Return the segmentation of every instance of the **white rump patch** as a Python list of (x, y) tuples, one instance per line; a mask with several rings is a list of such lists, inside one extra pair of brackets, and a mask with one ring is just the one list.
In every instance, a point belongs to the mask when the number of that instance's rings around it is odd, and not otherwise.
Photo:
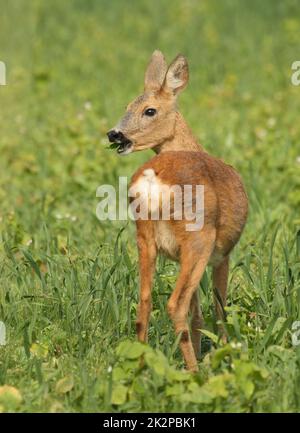
[(162, 184), (156, 175), (154, 170), (150, 168), (151, 169), (145, 169), (143, 173), (138, 179), (131, 187), (129, 191), (129, 196), (134, 198), (134, 200), (131, 204), (131, 209), (134, 215), (134, 219), (148, 219), (149, 215), (151, 215), (151, 219), (159, 219), (160, 197), (160, 193)]

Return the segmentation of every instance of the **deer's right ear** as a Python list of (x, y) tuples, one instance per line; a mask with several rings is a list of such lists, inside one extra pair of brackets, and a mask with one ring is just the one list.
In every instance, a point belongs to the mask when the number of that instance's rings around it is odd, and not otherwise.
[(170, 65), (166, 74), (165, 81), (163, 86), (164, 90), (174, 95), (176, 95), (185, 88), (188, 82), (189, 76), (188, 64), (187, 60), (183, 55), (179, 54), (173, 61)]
[(167, 64), (165, 59), (161, 51), (155, 50), (153, 53), (145, 74), (144, 87), (145, 91), (155, 91), (160, 89), (164, 81), (167, 70)]

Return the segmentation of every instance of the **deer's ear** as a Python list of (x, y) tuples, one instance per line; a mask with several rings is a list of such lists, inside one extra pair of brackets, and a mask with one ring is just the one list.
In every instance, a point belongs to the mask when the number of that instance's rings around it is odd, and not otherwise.
[(160, 89), (164, 81), (167, 70), (167, 63), (161, 51), (155, 50), (152, 55), (151, 59), (148, 65), (145, 75), (144, 87), (145, 91), (155, 91)]
[(188, 64), (187, 60), (183, 55), (179, 54), (173, 61), (170, 65), (167, 71), (163, 87), (165, 91), (171, 92), (174, 95), (176, 95), (185, 88), (188, 82), (189, 76)]

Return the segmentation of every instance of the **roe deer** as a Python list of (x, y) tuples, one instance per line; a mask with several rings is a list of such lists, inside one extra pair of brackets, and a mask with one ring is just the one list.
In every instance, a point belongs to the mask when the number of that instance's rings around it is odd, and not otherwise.
[[(213, 271), (214, 301), (218, 323), (224, 320), (228, 274), (229, 254), (239, 239), (247, 219), (248, 201), (241, 179), (232, 167), (205, 152), (200, 146), (176, 107), (177, 96), (185, 87), (188, 81), (188, 65), (185, 57), (179, 54), (168, 67), (161, 51), (155, 51), (146, 71), (144, 93), (127, 106), (126, 113), (115, 128), (108, 132), (109, 141), (116, 143), (118, 153), (123, 155), (136, 151), (152, 148), (157, 155), (141, 167), (132, 177), (131, 188), (139, 186), (140, 196), (151, 205), (146, 218), (136, 220), (140, 278), (140, 298), (136, 326), (138, 339), (143, 342), (147, 341), (148, 326), (151, 309), (151, 290), (157, 254), (161, 252), (180, 262), (180, 271), (175, 288), (168, 302), (168, 312), (173, 322), (176, 334), (180, 336), (180, 347), (188, 369), (192, 371), (198, 371), (197, 359), (201, 346), (201, 335), (200, 330), (204, 325), (199, 301), (198, 286), (207, 265), (212, 265)], [(178, 185), (182, 188), (186, 185), (204, 185), (204, 218), (202, 226), (198, 230), (187, 231), (187, 218), (176, 219), (174, 208), (175, 196), (172, 196), (172, 212), (169, 220), (161, 218), (151, 219), (152, 195), (150, 200), (150, 188), (165, 185)], [(192, 198), (189, 206), (193, 207), (197, 198), (193, 187)], [(189, 310), (191, 314), (191, 335), (189, 330), (188, 319)], [(162, 209), (161, 195), (158, 202), (159, 213)], [(185, 206), (185, 196), (181, 200), (181, 206)], [(225, 339), (224, 329), (220, 327)]]

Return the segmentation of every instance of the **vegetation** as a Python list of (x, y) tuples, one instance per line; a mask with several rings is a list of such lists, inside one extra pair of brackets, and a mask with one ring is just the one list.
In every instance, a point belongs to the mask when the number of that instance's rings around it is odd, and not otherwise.
[[(7, 344), (0, 347), (0, 411), (42, 412), (77, 411), (300, 411), (300, 346), (293, 345), (293, 323), (300, 319), (300, 121), (300, 88), (291, 84), (291, 63), (299, 58), (299, 36), (300, 14), (297, 0), (274, 1), (218, 0), (133, 1), (83, 0), (41, 2), (37, 0), (0, 1), (1, 17), (0, 37), (1, 43), (0, 60), (7, 64), (7, 86), (0, 86), (0, 200), (0, 320), (6, 324)], [(190, 60), (191, 83), (180, 99), (181, 111), (206, 149), (236, 167), (244, 178), (250, 201), (250, 215), (244, 234), (232, 257), (227, 324), (229, 342), (226, 346), (217, 340), (209, 270), (199, 287), (206, 324), (203, 357), (199, 374), (193, 375), (183, 371), (183, 361), (165, 308), (176, 278), (177, 265), (160, 258), (153, 293), (153, 308), (148, 346), (135, 342), (135, 320), (138, 295), (137, 257), (133, 223), (101, 221), (96, 218), (96, 186), (109, 183), (117, 186), (119, 176), (129, 176), (152, 155), (149, 150), (122, 158), (107, 148), (106, 132), (124, 112), (124, 106), (142, 91), (144, 70), (152, 51), (160, 48), (170, 61), (180, 51)]]

